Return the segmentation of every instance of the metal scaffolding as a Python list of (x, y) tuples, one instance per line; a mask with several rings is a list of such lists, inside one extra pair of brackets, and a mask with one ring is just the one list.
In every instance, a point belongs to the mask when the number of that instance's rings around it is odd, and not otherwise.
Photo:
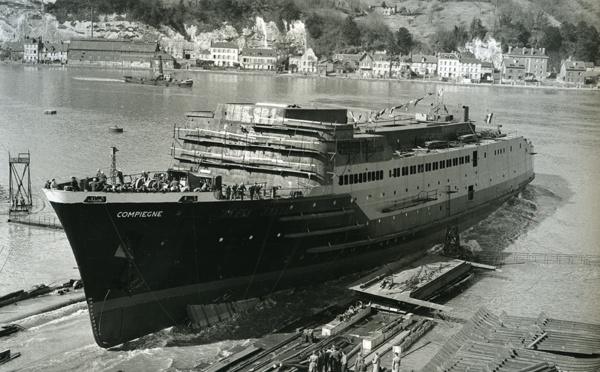
[(31, 211), (33, 203), (31, 190), (30, 167), (30, 153), (20, 153), (14, 158), (9, 152), (9, 188), (10, 206), (9, 213), (28, 213)]

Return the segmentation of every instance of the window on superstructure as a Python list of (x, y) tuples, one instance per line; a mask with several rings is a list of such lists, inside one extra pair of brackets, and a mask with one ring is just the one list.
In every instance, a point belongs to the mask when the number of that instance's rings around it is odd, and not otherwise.
[(402, 176), (405, 176), (409, 174), (409, 167), (407, 166), (403, 167), (402, 168)]
[(417, 169), (418, 173), (423, 173), (424, 171), (424, 164), (419, 164)]
[(446, 167), (448, 167), (448, 168), (452, 166), (452, 159), (447, 159), (446, 162)]
[(452, 160), (452, 164), (453, 166), (457, 166), (458, 164), (458, 158), (453, 158)]
[(338, 183), (339, 185), (343, 185), (343, 176), (338, 176)]
[(383, 170), (379, 171), (379, 180), (382, 180), (383, 178)]
[(367, 181), (370, 181), (368, 182), (372, 181), (372, 176), (373, 176), (372, 172), (368, 172), (367, 177)]
[(466, 155), (465, 158), (465, 163), (468, 163), (466, 164), (470, 163), (470, 155)]
[(410, 173), (411, 175), (416, 173), (416, 166), (414, 165), (412, 166), (410, 166)]
[(425, 166), (425, 171), (427, 172), (431, 171), (431, 163), (426, 163)]
[(440, 169), (444, 169), (446, 165), (446, 162), (443, 160), (442, 159), (439, 163), (439, 167)]
[(438, 169), (438, 162), (434, 162), (433, 164), (432, 162), (432, 170), (434, 171)]
[(358, 176), (358, 183), (363, 183), (363, 173), (359, 173)]
[(352, 178), (353, 178), (353, 181), (355, 184), (358, 183), (358, 174), (354, 174)]
[(460, 156), (462, 157), (459, 157), (459, 164), (461, 164), (461, 165), (465, 163), (465, 161), (464, 156)]
[(348, 184), (348, 175), (346, 174), (345, 173), (344, 178), (343, 182), (345, 186), (346, 185)]

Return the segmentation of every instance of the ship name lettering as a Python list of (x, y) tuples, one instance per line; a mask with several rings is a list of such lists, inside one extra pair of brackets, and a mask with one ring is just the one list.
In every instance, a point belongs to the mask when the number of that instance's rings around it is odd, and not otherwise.
[(161, 218), (162, 216), (163, 211), (161, 210), (159, 211), (122, 211), (117, 213), (117, 218)]

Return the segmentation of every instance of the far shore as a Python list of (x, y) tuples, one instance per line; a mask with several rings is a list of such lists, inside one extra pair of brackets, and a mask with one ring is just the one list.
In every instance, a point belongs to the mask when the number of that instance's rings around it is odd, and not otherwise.
[[(282, 73), (277, 73), (271, 70), (214, 69), (188, 68), (190, 69), (164, 69), (165, 72), (176, 73), (180, 72), (239, 75), (270, 76), (280, 78), (328, 79), (392, 82), (401, 82), (423, 84), (436, 84), (456, 86), (479, 87), (514, 88), (527, 89), (569, 90), (582, 91), (600, 91), (600, 85), (596, 86), (586, 86), (560, 85), (557, 82), (551, 85), (544, 85), (539, 83), (531, 84), (499, 83), (464, 83), (453, 81), (444, 81), (435, 79), (417, 78), (413, 79), (391, 78), (368, 78), (352, 75), (339, 75), (335, 74), (324, 76), (317, 74), (293, 73), (286, 72)], [(121, 68), (110, 66), (71, 65), (47, 64), (29, 64), (18, 62), (9, 62), (5, 61), (1, 64), (21, 65), (30, 67), (51, 68), (77, 68), (107, 70), (137, 71), (141, 72), (152, 70), (147, 68)]]

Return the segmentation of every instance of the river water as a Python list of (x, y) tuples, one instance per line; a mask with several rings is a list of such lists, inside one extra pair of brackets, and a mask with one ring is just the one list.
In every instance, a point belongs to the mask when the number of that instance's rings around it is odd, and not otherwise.
[[(186, 73), (195, 80), (193, 89), (165, 88), (129, 85), (121, 82), (122, 71), (87, 69), (0, 65), (0, 196), (3, 200), (0, 218), (0, 294), (42, 283), (62, 282), (78, 276), (73, 256), (63, 231), (10, 224), (6, 222), (8, 179), (8, 153), (31, 151), (31, 175), (35, 196), (35, 210), (42, 214), (51, 214), (39, 191), (46, 179), (88, 175), (109, 167), (110, 146), (118, 147), (118, 163), (125, 173), (167, 168), (170, 164), (169, 148), (174, 124), (183, 120), (183, 113), (188, 110), (213, 108), (219, 102), (272, 102), (349, 107), (380, 110), (443, 88), (447, 107), (469, 104), (472, 118), (480, 123), (488, 112), (494, 112), (494, 119), (505, 132), (515, 132), (532, 140), (536, 147), (535, 167), (537, 178), (522, 194), (461, 237), (485, 251), (498, 251), (600, 255), (600, 91), (587, 91), (441, 85), (407, 82), (370, 81), (213, 73)], [(0, 368), (26, 370), (185, 370), (215, 359), (235, 346), (249, 342), (247, 334), (213, 331), (206, 338), (174, 329), (164, 330), (118, 350), (105, 351), (94, 344), (86, 308), (72, 306), (62, 310), (29, 319), (27, 331), (2, 341), (2, 345), (23, 353), (22, 357)], [(590, 265), (527, 264), (504, 266), (502, 273), (482, 274), (466, 292), (447, 303), (466, 316), (481, 306), (518, 315), (536, 316), (542, 310), (552, 317), (600, 323), (600, 268)], [(324, 294), (329, 286), (299, 292), (293, 303)], [(125, 128), (124, 134), (110, 134), (107, 128), (115, 124)], [(44, 109), (57, 109), (57, 115), (44, 115)]]

